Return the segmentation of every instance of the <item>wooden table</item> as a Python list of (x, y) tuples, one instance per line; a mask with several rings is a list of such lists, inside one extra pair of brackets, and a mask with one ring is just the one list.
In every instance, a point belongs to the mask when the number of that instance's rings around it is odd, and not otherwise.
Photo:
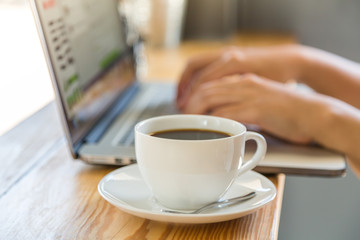
[[(209, 224), (192, 225), (167, 223), (152, 221), (130, 215), (119, 210), (105, 201), (97, 192), (97, 183), (107, 174), (116, 168), (110, 167), (92, 166), (72, 159), (61, 127), (55, 103), (52, 102), (8, 132), (0, 137), (0, 239), (277, 239), (285, 176), (283, 174), (268, 176), (277, 188), (278, 194), (274, 201), (251, 214), (231, 221)], [(275, 44), (292, 41), (292, 39), (285, 36), (241, 35), (222, 42), (184, 42), (179, 48), (166, 51), (159, 49), (150, 49), (147, 53), (149, 65), (147, 78), (175, 79), (181, 71), (185, 64), (185, 60), (191, 55), (222, 47), (226, 44), (249, 46)]]

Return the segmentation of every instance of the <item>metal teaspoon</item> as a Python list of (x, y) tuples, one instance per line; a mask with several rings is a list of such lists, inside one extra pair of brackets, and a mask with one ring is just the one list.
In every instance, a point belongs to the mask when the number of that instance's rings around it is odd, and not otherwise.
[(252, 198), (256, 195), (256, 192), (250, 192), (250, 193), (240, 196), (229, 199), (220, 200), (206, 205), (198, 209), (191, 211), (172, 210), (168, 209), (161, 209), (160, 211), (165, 213), (184, 214), (196, 214), (209, 209), (216, 208), (221, 208), (230, 206), (241, 202)]

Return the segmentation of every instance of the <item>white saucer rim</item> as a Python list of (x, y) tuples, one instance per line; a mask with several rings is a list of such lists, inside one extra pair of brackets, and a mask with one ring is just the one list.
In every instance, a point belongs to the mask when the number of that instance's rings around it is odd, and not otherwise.
[[(152, 210), (138, 208), (113, 196), (105, 191), (103, 188), (105, 182), (114, 175), (120, 172), (123, 172), (130, 168), (138, 168), (137, 164), (130, 164), (132, 165), (125, 166), (112, 171), (103, 177), (100, 181), (98, 185), (98, 191), (101, 196), (107, 201), (111, 204), (123, 211), (132, 215), (153, 220), (170, 222), (179, 223), (207, 223), (224, 221), (248, 215), (256, 210), (261, 208), (272, 202), (275, 198), (277, 194), (277, 190), (273, 183), (267, 178), (261, 174), (255, 171), (250, 170), (249, 172), (245, 173), (246, 174), (252, 173), (258, 178), (266, 182), (273, 191), (271, 195), (265, 197), (261, 200), (265, 203), (251, 207), (247, 207), (245, 211), (238, 211), (230, 212), (226, 213), (222, 212), (202, 213), (198, 214), (179, 214), (160, 212), (156, 212)], [(164, 217), (168, 217), (168, 219), (163, 220)], [(219, 221), (215, 219), (220, 219)]]

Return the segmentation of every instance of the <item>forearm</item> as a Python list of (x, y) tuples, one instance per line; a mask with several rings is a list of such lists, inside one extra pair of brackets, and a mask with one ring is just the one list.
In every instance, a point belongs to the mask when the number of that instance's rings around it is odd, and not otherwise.
[(299, 55), (299, 65), (301, 69), (299, 71), (298, 79), (320, 93), (340, 99), (360, 109), (360, 100), (359, 96), (360, 90), (360, 64), (351, 61), (333, 54), (309, 47), (299, 47), (298, 53)]

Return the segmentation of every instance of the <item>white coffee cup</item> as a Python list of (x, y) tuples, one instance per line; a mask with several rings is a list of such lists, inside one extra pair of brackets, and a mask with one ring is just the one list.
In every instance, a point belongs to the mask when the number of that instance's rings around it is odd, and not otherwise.
[[(170, 115), (151, 118), (138, 123), (135, 127), (135, 144), (137, 160), (141, 174), (156, 200), (166, 207), (176, 209), (196, 209), (222, 197), (230, 187), (234, 180), (240, 175), (252, 169), (264, 158), (266, 151), (266, 141), (260, 134), (248, 131), (244, 125), (234, 120), (204, 115)], [(204, 140), (178, 140), (162, 138), (150, 135), (154, 133), (169, 130), (179, 130), (181, 129), (199, 129), (224, 132), (231, 135), (223, 138)], [(243, 163), (246, 140), (255, 140), (257, 144), (257, 149), (251, 159)]]

